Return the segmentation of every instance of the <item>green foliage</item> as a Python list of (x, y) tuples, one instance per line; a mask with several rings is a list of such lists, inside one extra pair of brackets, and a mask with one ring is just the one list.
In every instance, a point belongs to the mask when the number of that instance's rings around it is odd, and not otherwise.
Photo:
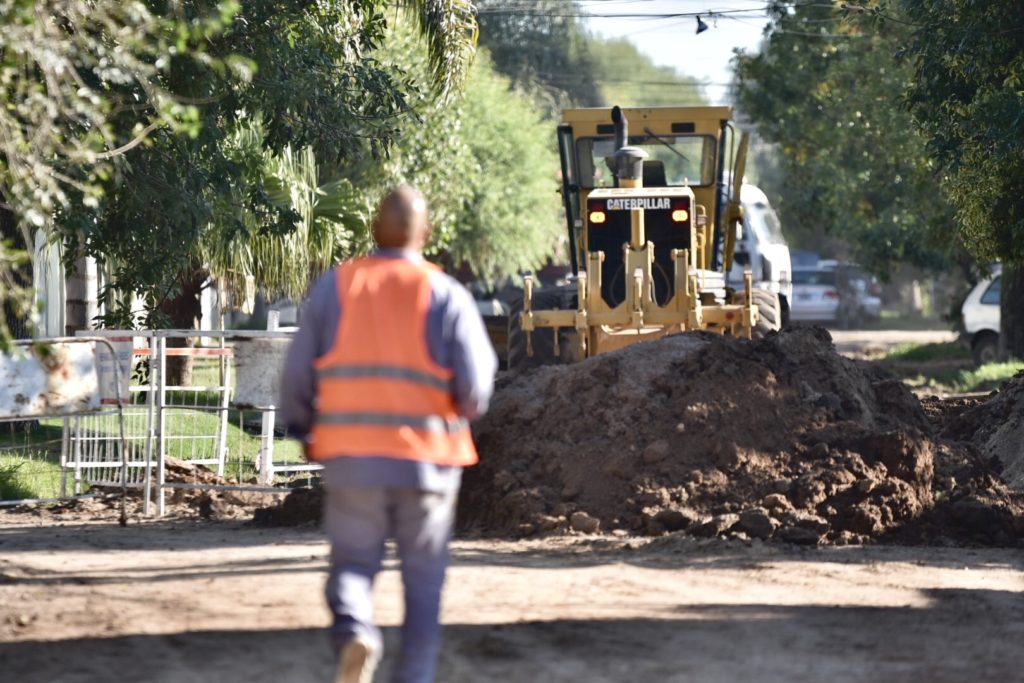
[(236, 219), (212, 224), (200, 241), (201, 261), (213, 276), (224, 279), (237, 292), (245, 291), (245, 278), (252, 278), (269, 297), (287, 296), (298, 299), (306, 290), (310, 279), (330, 268), (338, 259), (367, 249), (370, 241), (366, 228), (369, 220), (369, 209), (364, 198), (346, 178), (322, 182), (320, 169), (311, 147), (296, 152), (289, 145), (276, 154), (266, 149), (264, 127), (255, 121), (246, 121), (226, 143), (227, 157), (244, 169), (241, 188), (232, 193), (236, 196), (261, 191), (270, 206), (293, 218), (292, 224), (280, 230), (264, 230), (261, 213), (244, 209)]
[(965, 345), (953, 342), (945, 343), (911, 344), (902, 345), (886, 353), (886, 359), (891, 361), (906, 362), (923, 362), (961, 360), (971, 361), (971, 352)]
[(474, 5), (464, 0), (402, 0), (401, 4), (416, 17), (420, 34), (425, 38), (427, 54), (433, 78), (443, 99), (448, 101), (462, 90), (471, 74), (471, 64), (478, 38), (478, 26)]
[(943, 186), (956, 209), (958, 235), (981, 260), (1004, 260), (1024, 263), (1024, 65), (1024, 28), (1019, 0), (898, 0), (892, 9), (901, 9), (909, 22), (905, 56), (914, 78), (908, 83), (907, 102), (944, 174)]
[[(1001, 344), (1011, 355), (1024, 358), (1024, 160), (1024, 27), (1019, 0), (894, 0), (889, 11), (902, 10), (908, 20), (908, 38), (903, 54), (914, 76), (905, 96), (911, 113), (923, 133), (943, 175), (942, 185), (956, 210), (957, 237), (982, 261), (1004, 260), (1004, 293), (1001, 304)], [(879, 22), (888, 15), (879, 12)]]
[(553, 126), (542, 121), (531, 99), (511, 89), (508, 80), (493, 73), (489, 60), (482, 54), (459, 114), (462, 122), (463, 142), (472, 162), (469, 174), (469, 192), (460, 209), (448, 248), (456, 262), (467, 261), (483, 277), (499, 277), (538, 267), (554, 252), (554, 244), (561, 232), (558, 176), (559, 164), (556, 153)]
[(821, 3), (793, 6), (777, 2), (770, 11), (771, 23), (759, 55), (737, 55), (737, 96), (741, 111), (755, 123), (760, 137), (774, 146), (778, 160), (777, 173), (762, 172), (759, 180), (773, 198), (795, 246), (820, 247), (824, 235), (848, 245), (851, 257), (869, 269), (884, 275), (898, 262), (932, 269), (947, 269), (957, 254), (957, 240), (951, 239), (952, 213), (938, 186), (936, 167), (900, 98), (915, 76), (907, 64), (898, 62), (893, 54), (906, 39), (906, 25), (894, 22), (871, 26), (844, 20), (839, 11)]
[(61, 474), (58, 454), (49, 455), (39, 452), (17, 452), (13, 453), (0, 453), (0, 500), (45, 499), (57, 498), (60, 494)]
[(186, 18), (174, 12), (164, 16), (140, 2), (125, 3), (118, 0), (48, 0), (32, 2), (6, 0), (0, 3), (0, 100), (0, 191), (7, 206), (23, 224), (44, 227), (55, 209), (70, 202), (69, 192), (76, 192), (86, 205), (95, 206), (101, 194), (100, 182), (112, 172), (111, 162), (159, 128), (196, 134), (196, 107), (177, 97), (164, 81), (177, 64), (200, 60), (211, 70), (226, 67), (200, 47), (222, 29), (235, 12), (235, 3), (204, 3)]
[[(453, 104), (424, 93), (412, 103), (418, 119), (406, 125), (387, 162), (361, 170), (363, 179), (352, 182), (377, 188), (378, 193), (397, 181), (417, 185), (429, 199), (434, 230), (433, 249), (456, 266), (466, 262), (479, 277), (495, 278), (540, 266), (553, 251), (560, 229), (554, 126), (545, 122), (533, 97), (515, 88), (509, 79), (496, 73), (488, 54), (481, 50), (472, 69), (464, 96)], [(414, 76), (423, 68), (422, 49), (414, 35), (398, 30), (382, 51), (397, 68)]]
[(35, 324), (37, 315), (32, 306), (33, 298), (31, 284), (23, 275), (29, 260), (26, 252), (15, 247), (13, 242), (0, 236), (0, 353), (8, 353), (11, 349), (12, 333), (8, 326), (8, 313), (16, 320), (27, 320), (31, 326)]
[[(301, 283), (326, 268), (336, 256), (348, 254), (365, 244), (366, 201), (344, 179), (354, 167), (384, 158), (405, 123), (415, 117), (409, 100), (428, 88), (446, 100), (462, 85), (471, 63), (475, 35), (469, 0), (435, 0), (407, 3), (426, 42), (424, 57), (431, 67), (418, 81), (381, 63), (375, 52), (386, 36), (393, 6), (383, 0), (363, 0), (312, 4), (299, 0), (279, 0), (245, 4), (226, 30), (209, 38), (210, 51), (245, 69), (214, 69), (203, 63), (176, 64), (164, 79), (169, 90), (195, 104), (198, 127), (189, 137), (158, 130), (118, 166), (97, 211), (80, 202), (59, 219), (69, 255), (84, 252), (104, 261), (113, 275), (112, 288), (141, 295), (148, 311), (144, 324), (190, 325), (207, 265), (235, 280), (253, 275), (268, 292), (295, 294), (305, 288)], [(238, 137), (257, 125), (260, 140), (246, 143)], [(126, 304), (111, 313), (112, 319), (130, 321)]]
[[(198, 132), (198, 109), (192, 101), (181, 97), (167, 83), (174, 70), (200, 64), (209, 71), (245, 70), (244, 62), (219, 58), (206, 48), (231, 20), (236, 8), (235, 2), (190, 3), (186, 13), (176, 1), (164, 13), (145, 3), (116, 0), (1, 0), (0, 5), (0, 195), (0, 222), (14, 225), (24, 245), (32, 245), (31, 234), (38, 226), (49, 230), (54, 214), (72, 203), (93, 210), (104, 195), (104, 184), (112, 177), (125, 154), (146, 142), (151, 134), (194, 135)], [(13, 282), (13, 271), (22, 257), (6, 242), (0, 246), (0, 300), (24, 313), (31, 294), (23, 283)], [(0, 344), (10, 337), (5, 322), (0, 324)]]
[(578, 3), (547, 0), (531, 3), (529, 7), (512, 8), (503, 0), (480, 0), (481, 44), (491, 52), (496, 69), (510, 78), (517, 87), (533, 92), (539, 87), (541, 96), (550, 117), (556, 118), (561, 108), (572, 106), (681, 106), (706, 104), (703, 95), (692, 79), (670, 67), (656, 65), (631, 42), (622, 38), (605, 38), (589, 33), (578, 18), (569, 15), (580, 9)]
[(548, 114), (554, 117), (561, 108), (572, 105), (598, 106), (601, 102), (596, 75), (596, 60), (591, 48), (591, 40), (580, 21), (567, 10), (578, 6), (557, 0), (539, 0), (528, 7), (511, 8), (506, 0), (479, 0), (480, 42), (491, 53), (497, 70), (511, 79), (518, 87), (531, 90), (538, 85), (547, 95)]
[(1024, 362), (1015, 361), (1011, 362), (986, 364), (975, 369), (953, 369), (945, 368), (928, 374), (916, 373), (903, 378), (911, 387), (949, 393), (963, 393), (986, 392), (998, 389), (1007, 381), (1024, 371)]

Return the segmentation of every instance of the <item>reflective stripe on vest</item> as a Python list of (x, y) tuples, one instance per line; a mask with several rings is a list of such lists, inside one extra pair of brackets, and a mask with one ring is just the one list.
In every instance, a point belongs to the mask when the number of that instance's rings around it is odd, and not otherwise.
[(442, 391), (451, 391), (452, 383), (425, 372), (398, 366), (384, 365), (353, 365), (351, 366), (330, 366), (318, 369), (317, 374), (319, 380), (328, 378), (341, 379), (359, 379), (372, 378), (401, 380), (424, 385)]
[(447, 420), (439, 415), (424, 416), (369, 412), (358, 413), (328, 413), (316, 415), (316, 423), (324, 425), (357, 425), (387, 427), (408, 427), (414, 429), (436, 434), (454, 434), (469, 429), (469, 422), (464, 418), (457, 418), (453, 420)]

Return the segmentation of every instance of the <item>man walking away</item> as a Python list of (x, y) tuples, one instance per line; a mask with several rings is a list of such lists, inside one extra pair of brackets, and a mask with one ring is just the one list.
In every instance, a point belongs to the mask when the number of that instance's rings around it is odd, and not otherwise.
[(373, 620), (372, 584), (382, 562), (388, 537), (396, 541), (405, 593), (405, 618), (401, 630), (401, 646), (393, 678), (394, 683), (432, 683), (440, 646), (439, 608), (462, 468), (478, 461), (468, 422), (485, 412), (492, 392), (497, 361), (474, 301), (462, 286), (423, 259), (422, 250), (430, 235), (426, 201), (416, 189), (404, 185), (389, 192), (380, 204), (372, 229), (378, 249), (369, 256), (344, 262), (315, 283), (285, 365), (280, 409), (290, 433), (303, 439), (308, 458), (323, 464), (325, 495), (324, 526), (332, 546), (326, 596), (335, 619), (330, 633), (339, 652), (337, 683), (369, 683), (382, 651), (382, 637)]

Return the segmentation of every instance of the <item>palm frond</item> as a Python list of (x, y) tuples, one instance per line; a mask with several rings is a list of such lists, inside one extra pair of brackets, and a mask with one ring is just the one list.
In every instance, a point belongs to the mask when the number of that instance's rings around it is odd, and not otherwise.
[[(369, 249), (370, 240), (367, 228), (370, 216), (370, 208), (365, 197), (347, 180), (341, 179), (318, 185), (319, 169), (313, 150), (308, 148), (296, 151), (289, 146), (276, 154), (262, 150), (257, 175), (267, 201), (278, 208), (294, 212), (296, 220), (292, 228), (283, 232), (268, 230), (259, 217), (243, 209), (226, 210), (221, 220), (212, 225), (204, 240), (201, 257), (215, 277), (226, 279), (230, 287), (244, 287), (245, 277), (253, 277), (259, 289), (272, 298), (280, 296), (299, 298), (304, 294), (311, 280), (329, 269), (337, 260)], [(251, 144), (262, 149), (262, 133), (256, 126), (234, 138), (241, 154)]]
[(435, 83), (443, 98), (447, 100), (454, 94), (463, 89), (468, 79), (477, 44), (478, 28), (474, 6), (471, 0), (400, 0), (401, 5), (413, 13), (418, 22), (419, 28), (426, 40), (430, 64)]

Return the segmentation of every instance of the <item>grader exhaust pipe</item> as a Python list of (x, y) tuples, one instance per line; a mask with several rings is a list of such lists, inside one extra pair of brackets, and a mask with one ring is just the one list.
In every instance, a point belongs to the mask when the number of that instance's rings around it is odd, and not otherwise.
[(637, 147), (628, 146), (629, 135), (627, 118), (619, 106), (612, 107), (611, 117), (615, 128), (615, 153), (606, 159), (606, 163), (613, 174), (619, 182), (618, 186), (634, 188), (642, 187), (643, 170), (643, 160), (648, 157), (648, 153)]

